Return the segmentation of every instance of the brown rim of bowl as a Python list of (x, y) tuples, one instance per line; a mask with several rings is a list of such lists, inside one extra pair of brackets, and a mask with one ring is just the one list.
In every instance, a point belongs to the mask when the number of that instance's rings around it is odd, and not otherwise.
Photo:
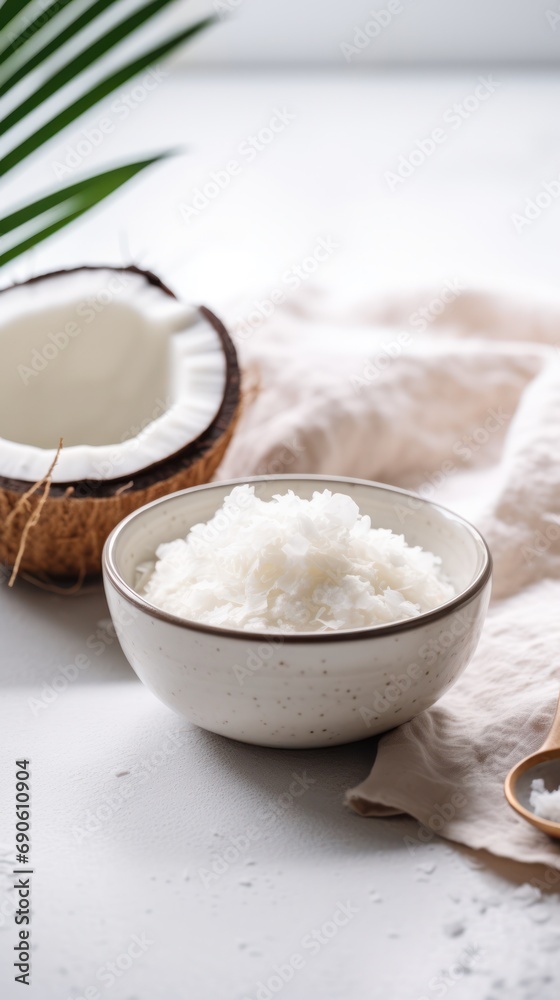
[[(338, 641), (389, 635), (410, 630), (444, 618), (451, 612), (465, 606), (483, 590), (492, 575), (492, 556), (485, 540), (478, 530), (465, 519), (447, 508), (403, 489), (372, 481), (344, 477), (298, 474), (256, 476), (205, 484), (179, 491), (153, 501), (128, 515), (115, 527), (105, 542), (102, 557), (102, 567), (116, 590), (127, 600), (141, 611), (151, 616), (176, 626), (213, 635), (247, 641), (253, 639), (266, 641), (279, 636), (286, 643)], [(481, 547), (485, 557), (482, 568), (469, 587), (451, 600), (431, 611), (423, 613), (411, 619), (405, 619), (389, 624), (319, 633), (306, 632), (296, 633), (277, 633), (225, 628), (185, 619), (165, 612), (151, 605), (125, 583), (114, 565), (113, 551), (118, 535), (128, 522), (140, 515), (148, 508), (164, 503), (174, 497), (196, 491), (273, 481), (283, 482), (296, 480), (339, 483), (378, 488), (393, 493), (410, 497), (438, 510), (447, 518), (460, 523)]]

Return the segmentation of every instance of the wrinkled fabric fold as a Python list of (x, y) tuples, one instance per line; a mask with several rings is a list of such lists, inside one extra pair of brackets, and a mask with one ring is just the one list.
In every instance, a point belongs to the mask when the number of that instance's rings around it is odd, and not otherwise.
[(511, 766), (542, 743), (552, 719), (560, 686), (560, 299), (541, 303), (485, 293), (460, 292), (423, 326), (413, 319), (438, 296), (434, 294), (367, 304), (337, 316), (315, 293), (282, 308), (238, 344), (243, 365), (260, 387), (247, 407), (219, 475), (224, 478), (270, 473), (303, 472), (355, 476), (404, 486), (448, 505), (471, 519), (485, 535), (494, 557), (493, 597), (481, 641), (471, 664), (453, 688), (434, 707), (381, 739), (371, 774), (348, 793), (347, 803), (362, 816), (389, 816), (404, 812), (416, 818), (427, 832), (520, 861), (541, 862), (560, 870), (560, 847), (519, 818), (504, 802), (503, 779)]

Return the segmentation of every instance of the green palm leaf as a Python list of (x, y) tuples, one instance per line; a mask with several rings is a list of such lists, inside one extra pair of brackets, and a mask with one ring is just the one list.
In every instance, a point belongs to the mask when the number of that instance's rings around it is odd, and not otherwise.
[[(146, 168), (169, 155), (165, 153), (154, 157), (108, 170), (61, 189), (26, 205), (0, 220), (0, 237), (5, 237), (26, 224), (35, 220), (41, 226), (41, 218), (47, 215), (48, 224), (0, 254), (0, 267), (59, 230), (113, 193), (131, 178)], [(58, 209), (58, 216), (52, 219), (53, 209)]]
[[(6, 249), (0, 248), (0, 266), (4, 265), (82, 215), (118, 189), (130, 179), (168, 154), (160, 154), (137, 162), (110, 169), (45, 195), (0, 218), (0, 237)], [(92, 22), (120, 0), (94, 0), (73, 20), (56, 30), (58, 14), (74, 0), (56, 0), (24, 26), (17, 17), (28, 5), (29, 0), (5, 0), (0, 6), (0, 30), (15, 20), (15, 31), (11, 40), (0, 52), (0, 63), (6, 63), (15, 51), (21, 54), (16, 69), (6, 71), (0, 83), (0, 99), (39, 65), (48, 60)], [(4, 152), (0, 160), (0, 177), (7, 173), (108, 95), (184, 43), (188, 42), (217, 20), (217, 16), (209, 16), (176, 33), (122, 65), (96, 82), (50, 119), (38, 125), (34, 132)], [(29, 114), (130, 37), (175, 0), (151, 0), (134, 10), (88, 45), (84, 45), (61, 67), (56, 69), (0, 121), (0, 135), (4, 135)], [(52, 25), (50, 39), (41, 48), (39, 33), (48, 22)], [(37, 35), (40, 46), (28, 42)]]
[(0, 29), (4, 28), (11, 21), (27, 6), (29, 5), (30, 0), (22, 0), (4, 0), (4, 2), (0, 8)]
[[(0, 84), (0, 97), (4, 96), (14, 86), (39, 65), (97, 17), (120, 0), (97, 0), (92, 7), (86, 9), (81, 15), (60, 31), (44, 46), (28, 58), (25, 62), (12, 72), (6, 80)], [(25, 28), (0, 53), (0, 65), (21, 47), (65, 7), (75, 0), (54, 0), (51, 6)]]
[(38, 89), (0, 121), (0, 136), (6, 132), (47, 99), (56, 93), (108, 52), (167, 5), (175, 0), (154, 0), (132, 14), (86, 48), (42, 84)]

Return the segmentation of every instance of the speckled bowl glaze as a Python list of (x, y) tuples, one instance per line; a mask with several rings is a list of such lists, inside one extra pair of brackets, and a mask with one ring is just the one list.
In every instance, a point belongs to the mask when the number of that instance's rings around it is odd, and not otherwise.
[[(471, 659), (481, 633), (491, 590), (491, 556), (481, 535), (465, 520), (444, 508), (405, 491), (368, 481), (295, 475), (258, 477), (191, 488), (155, 501), (129, 515), (113, 531), (106, 542), (103, 558), (104, 583), (110, 610), (123, 651), (140, 679), (161, 701), (204, 729), (252, 744), (288, 748), (329, 746), (358, 740), (396, 727), (429, 707), (452, 686)], [(174, 617), (151, 606), (134, 589), (137, 565), (153, 558), (158, 544), (185, 536), (193, 524), (210, 519), (233, 486), (241, 482), (254, 483), (256, 494), (265, 500), (290, 489), (305, 498), (326, 488), (350, 495), (375, 526), (389, 528), (441, 557), (444, 571), (455, 585), (457, 596), (434, 611), (390, 625), (334, 633), (277, 635), (216, 628)]]

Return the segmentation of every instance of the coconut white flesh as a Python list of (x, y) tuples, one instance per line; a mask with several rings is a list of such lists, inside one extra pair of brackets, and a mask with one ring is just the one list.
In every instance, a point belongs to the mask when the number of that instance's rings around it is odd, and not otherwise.
[(54, 483), (127, 477), (172, 455), (200, 436), (215, 419), (225, 394), (226, 361), (220, 337), (196, 307), (180, 303), (138, 274), (102, 269), (55, 276), (2, 292), (0, 301), (0, 476), (36, 482), (46, 474), (55, 456), (60, 437), (65, 442), (51, 477)]
[(441, 571), (440, 558), (418, 546), (409, 546), (404, 537), (386, 528), (372, 528), (370, 516), (361, 514), (352, 497), (327, 490), (314, 492), (311, 500), (303, 499), (290, 490), (265, 501), (255, 495), (255, 486), (246, 484), (235, 487), (225, 498), (222, 506), (207, 523), (194, 524), (186, 538), (166, 542), (157, 547), (155, 568), (144, 562), (137, 567), (137, 586), (151, 604), (175, 616), (220, 627), (275, 633), (318, 632), (365, 628), (411, 618), (442, 605), (455, 595), (454, 588)]

